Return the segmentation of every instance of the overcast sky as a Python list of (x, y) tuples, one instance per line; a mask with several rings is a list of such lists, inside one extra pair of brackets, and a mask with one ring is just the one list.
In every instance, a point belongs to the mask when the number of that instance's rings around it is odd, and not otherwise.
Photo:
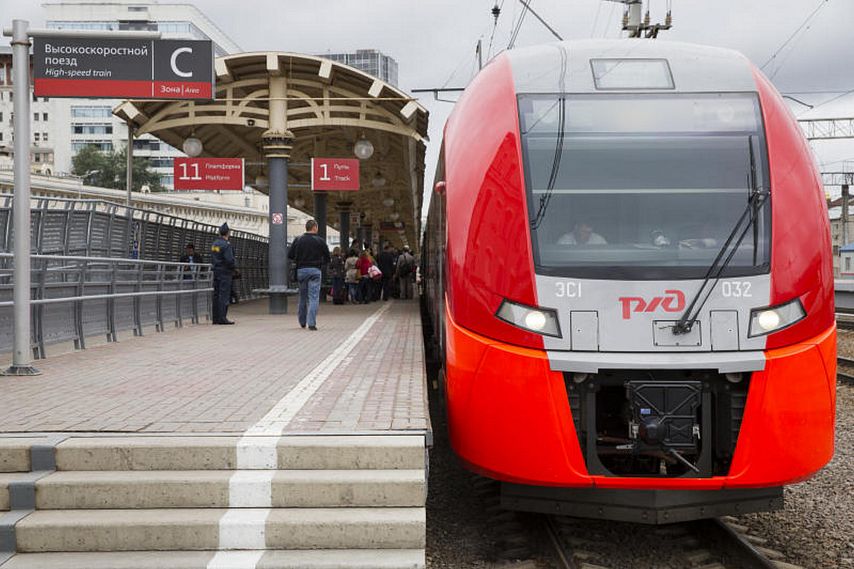
[[(478, 38), (483, 40), (485, 53), (492, 37), (491, 55), (507, 48), (509, 37), (523, 7), (518, 0), (497, 0), (503, 8), (493, 33), (492, 0), (239, 0), (195, 0), (195, 4), (245, 51), (276, 50), (319, 54), (375, 47), (399, 62), (399, 86), (404, 89), (465, 86), (476, 71), (475, 48)], [(643, 0), (650, 5), (653, 22), (663, 20), (668, 4), (672, 4), (673, 28), (659, 37), (738, 49), (761, 67), (777, 52), (777, 56), (763, 68), (779, 89), (817, 107), (813, 111), (792, 102), (792, 110), (801, 117), (854, 116), (854, 94), (839, 97), (843, 92), (854, 89), (854, 42), (850, 31), (854, 25), (854, 0)], [(597, 37), (620, 38), (621, 5), (603, 0), (531, 0), (531, 6), (566, 39)], [(421, 101), (431, 113), (426, 186), (430, 187), (442, 126), (453, 105), (434, 101), (430, 95)], [(34, 0), (0, 0), (0, 17), (5, 28), (13, 18), (29, 19), (34, 27), (45, 24), (41, 4)], [(824, 170), (840, 169), (842, 160), (854, 160), (854, 142), (818, 142), (814, 147)], [(529, 13), (522, 24), (516, 46), (553, 41), (553, 36)]]

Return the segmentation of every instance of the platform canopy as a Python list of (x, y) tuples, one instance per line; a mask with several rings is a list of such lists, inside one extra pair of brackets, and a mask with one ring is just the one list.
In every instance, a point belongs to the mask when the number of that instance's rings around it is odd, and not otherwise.
[[(211, 101), (171, 101), (139, 100), (125, 101), (114, 110), (114, 114), (130, 123), (137, 135), (150, 134), (179, 149), (187, 138), (196, 137), (202, 141), (204, 149), (201, 156), (246, 158), (248, 183), (267, 193), (264, 136), (271, 130), (285, 130), (294, 139), (288, 166), (288, 205), (313, 214), (314, 201), (310, 187), (310, 158), (315, 157), (354, 158), (354, 144), (363, 137), (373, 144), (374, 154), (360, 163), (361, 179), (359, 192), (330, 192), (328, 196), (328, 224), (339, 230), (339, 210), (362, 214), (362, 226), (370, 225), (375, 235), (379, 229), (381, 239), (417, 247), (424, 178), (425, 144), (427, 140), (428, 112), (409, 95), (393, 86), (359, 70), (321, 57), (283, 52), (254, 52), (216, 58), (216, 99)], [(270, 92), (287, 94), (271, 97)]]

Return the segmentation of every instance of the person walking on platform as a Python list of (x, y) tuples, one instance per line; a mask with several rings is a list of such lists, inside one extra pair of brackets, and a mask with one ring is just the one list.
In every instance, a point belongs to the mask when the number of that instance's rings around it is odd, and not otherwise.
[(345, 283), (345, 260), (342, 254), (340, 247), (335, 247), (332, 252), (331, 260), (329, 266), (329, 274), (331, 278), (332, 286), (332, 290), (333, 304), (343, 304), (347, 298), (348, 294)]
[(349, 295), (349, 301), (354, 304), (359, 302), (358, 288), (359, 272), (357, 268), (358, 256), (355, 250), (351, 249), (348, 254), (344, 264), (345, 276), (345, 286), (347, 287)]
[(400, 299), (409, 299), (413, 298), (412, 283), (414, 279), (415, 267), (415, 260), (411, 253), (408, 246), (404, 246), (403, 251), (398, 258), (396, 265), (396, 275), (399, 281), (400, 295)]
[(382, 279), (381, 283), (382, 291), (382, 298), (385, 302), (390, 298), (393, 278), (395, 267), (395, 258), (390, 244), (386, 243), (378, 257), (377, 262), (379, 268), (382, 273)]
[(211, 262), (213, 269), (214, 282), (213, 303), (213, 325), (230, 325), (235, 323), (227, 319), (227, 313), (231, 294), (233, 273), (235, 268), (235, 259), (233, 249), (229, 241), (230, 230), (226, 222), (219, 229), (219, 236), (213, 243), (211, 247)]
[(292, 243), (288, 256), (296, 265), (299, 288), (299, 301), (298, 316), (299, 324), (304, 329), (307, 325), (310, 330), (317, 330), (316, 320), (321, 284), (321, 272), (322, 266), (330, 261), (330, 253), (326, 243), (318, 234), (318, 225), (315, 220), (311, 219), (305, 223), (306, 232)]

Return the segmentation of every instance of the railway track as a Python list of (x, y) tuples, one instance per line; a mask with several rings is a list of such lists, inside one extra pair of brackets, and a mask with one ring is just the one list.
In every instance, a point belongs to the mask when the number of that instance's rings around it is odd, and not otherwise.
[(854, 312), (844, 311), (838, 311), (835, 313), (837, 325), (837, 328), (847, 330), (854, 330)]
[[(843, 366), (850, 369), (850, 370), (854, 370), (854, 359), (849, 358), (840, 356), (837, 360), (839, 366)], [(854, 375), (842, 372), (837, 371), (837, 376), (838, 378), (848, 382), (854, 384)]]
[(781, 553), (763, 547), (765, 540), (748, 534), (746, 528), (737, 524), (733, 518), (716, 519), (654, 527), (622, 524), (616, 532), (600, 531), (602, 525), (598, 522), (558, 516), (545, 516), (545, 529), (560, 569), (612, 569), (654, 567), (680, 569), (801, 569), (797, 566), (783, 562)]

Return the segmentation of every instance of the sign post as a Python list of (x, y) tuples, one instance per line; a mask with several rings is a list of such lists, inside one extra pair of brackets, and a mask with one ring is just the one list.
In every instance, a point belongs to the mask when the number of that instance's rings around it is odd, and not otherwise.
[(31, 266), (30, 249), (31, 245), (30, 192), (30, 143), (29, 40), (28, 32), (29, 22), (22, 20), (14, 20), (12, 29), (14, 117), (13, 127), (15, 136), (14, 149), (14, 198), (13, 202), (14, 244), (14, 268), (13, 281), (14, 320), (13, 360), (11, 366), (3, 375), (26, 376), (39, 375), (39, 371), (32, 366), (31, 321)]

